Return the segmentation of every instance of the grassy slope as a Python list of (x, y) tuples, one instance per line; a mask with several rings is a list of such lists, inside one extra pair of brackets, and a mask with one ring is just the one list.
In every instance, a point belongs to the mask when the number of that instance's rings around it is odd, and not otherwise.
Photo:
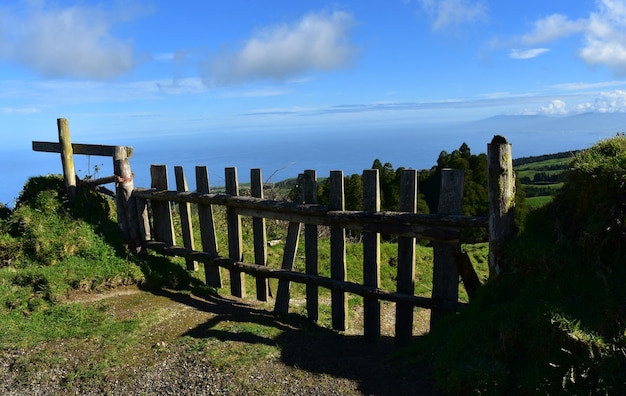
[(626, 390), (626, 380), (623, 374), (626, 367), (626, 268), (625, 212), (626, 192), (626, 138), (619, 137), (598, 144), (591, 149), (577, 154), (562, 190), (551, 203), (529, 215), (524, 232), (511, 242), (508, 248), (510, 272), (482, 289), (478, 299), (464, 312), (438, 327), (416, 345), (413, 354), (418, 360), (427, 356), (433, 361), (439, 385), (444, 391), (465, 394), (623, 394)]
[[(185, 271), (183, 260), (165, 258), (153, 255), (140, 259), (127, 253), (120, 238), (111, 201), (86, 191), (75, 206), (65, 202), (61, 177), (42, 177), (29, 180), (14, 211), (3, 211), (0, 229), (0, 349), (10, 354), (17, 350), (28, 350), (14, 364), (24, 378), (36, 378), (36, 372), (43, 372), (51, 367), (63, 367), (68, 384), (75, 380), (99, 381), (114, 370), (120, 370), (120, 363), (131, 358), (129, 354), (143, 342), (146, 330), (161, 324), (162, 312), (142, 312), (132, 315), (114, 313), (110, 304), (87, 304), (70, 302), (76, 293), (102, 291), (124, 285), (138, 284), (146, 287), (175, 289), (184, 294), (212, 295), (213, 291), (203, 286), (203, 270), (190, 274)], [(432, 249), (417, 245), (416, 294), (429, 297), (432, 278)], [(382, 288), (393, 291), (395, 287), (395, 270), (393, 257), (397, 255), (395, 243), (382, 243)], [(347, 244), (348, 279), (357, 282), (362, 278), (362, 250), (359, 244)], [(213, 329), (216, 334), (228, 331), (265, 334), (268, 326), (253, 322), (248, 324), (231, 324), (217, 323)], [(486, 278), (486, 244), (465, 247), (480, 270), (481, 277)], [(320, 325), (328, 327), (330, 322), (329, 292), (321, 288)], [(268, 221), (268, 239), (284, 238), (286, 223)], [(320, 245), (320, 273), (328, 274), (329, 249), (327, 241), (322, 238)], [(268, 257), (271, 266), (280, 267), (282, 245), (269, 248)], [(220, 251), (227, 251), (225, 223), (218, 222), (218, 230)], [(70, 352), (83, 350), (85, 355), (64, 363), (58, 357)], [(303, 285), (292, 285), (293, 300), (300, 300), (304, 294)], [(362, 299), (349, 296), (350, 313), (357, 311)], [(250, 345), (244, 345), (232, 352), (235, 356), (250, 355)], [(219, 365), (233, 365), (232, 356), (225, 355), (213, 363)], [(296, 269), (303, 269), (303, 247), (301, 242)], [(272, 331), (268, 339), (285, 338), (284, 331)], [(254, 296), (254, 280), (247, 278), (248, 295)], [(101, 363), (85, 367), (83, 360), (91, 357)], [(304, 304), (295, 304), (292, 312), (304, 314)], [(219, 293), (228, 294), (227, 272), (223, 271), (225, 286)], [(276, 346), (258, 352), (277, 355)], [(252, 257), (251, 244), (247, 241), (245, 257)], [(211, 342), (199, 349), (210, 354)], [(244, 228), (248, 228), (249, 219), (243, 218)], [(461, 287), (461, 299), (466, 301), (467, 297)], [(276, 292), (276, 283), (272, 281), (272, 291)], [(218, 211), (216, 218), (223, 220)], [(254, 364), (248, 361), (242, 366)]]

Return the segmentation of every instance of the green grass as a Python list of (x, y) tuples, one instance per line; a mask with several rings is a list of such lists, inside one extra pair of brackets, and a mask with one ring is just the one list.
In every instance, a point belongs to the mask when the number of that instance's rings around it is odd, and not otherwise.
[(626, 190), (626, 138), (618, 136), (579, 153), (575, 156), (563, 187), (550, 203), (529, 213), (523, 232), (510, 241), (506, 248), (507, 272), (481, 289), (476, 300), (458, 315), (449, 317), (419, 341), (406, 356), (419, 361), (426, 359), (433, 364), (437, 383), (444, 393), (467, 394), (623, 394), (626, 390), (623, 374), (626, 362), (626, 277), (624, 237), (626, 229)]
[[(204, 269), (201, 264), (196, 272), (186, 271), (184, 259), (166, 257), (153, 253), (139, 259), (127, 251), (120, 236), (112, 202), (101, 196), (83, 191), (74, 205), (66, 201), (61, 177), (35, 177), (28, 182), (14, 210), (3, 213), (0, 219), (0, 351), (30, 350), (15, 363), (23, 381), (39, 381), (38, 373), (56, 367), (64, 370), (66, 384), (69, 390), (73, 383), (100, 383), (112, 368), (132, 364), (132, 352), (141, 342), (145, 330), (159, 320), (157, 312), (119, 318), (112, 314), (107, 304), (69, 303), (65, 300), (75, 294), (101, 291), (123, 285), (138, 285), (155, 289), (166, 288), (199, 295), (215, 293), (229, 295), (228, 271), (222, 269), (224, 288), (216, 291), (204, 286)], [(180, 341), (191, 350), (201, 350), (219, 367), (253, 367), (255, 361), (275, 358), (281, 351), (274, 345), (245, 344), (226, 353), (224, 348), (211, 349), (210, 338), (196, 341), (184, 336)], [(273, 340), (284, 332), (274, 324), (255, 321), (228, 322), (224, 321), (211, 328), (211, 335), (238, 334), (251, 339)], [(432, 248), (416, 244), (415, 295), (429, 297), (432, 289)], [(381, 242), (381, 289), (396, 291), (397, 247), (396, 242)], [(347, 279), (356, 283), (363, 283), (362, 246), (355, 238), (346, 245)], [(319, 259), (319, 274), (330, 277), (330, 247), (326, 229), (320, 226)], [(481, 279), (487, 279), (486, 244), (464, 246), (479, 271)], [(228, 252), (224, 208), (215, 207), (219, 252)], [(328, 290), (320, 288), (321, 303), (318, 325), (328, 329), (332, 325)], [(244, 241), (244, 256), (248, 262), (253, 258), (251, 227), (251, 218), (242, 218)], [(285, 239), (287, 222), (267, 220), (268, 239)], [(284, 243), (268, 248), (268, 264), (276, 269), (281, 266)], [(304, 239), (301, 235), (294, 270), (304, 271)], [(304, 299), (305, 285), (291, 283), (291, 299)], [(349, 314), (362, 304), (362, 297), (347, 294)], [(198, 217), (192, 214), (196, 249), (201, 250)], [(253, 299), (255, 295), (255, 279), (246, 275), (247, 294)], [(305, 304), (296, 304), (290, 308), (296, 318), (305, 316)], [(179, 220), (174, 209), (177, 238), (181, 244)], [(467, 296), (460, 285), (460, 299), (467, 302)], [(77, 356), (75, 361), (66, 361), (58, 356)], [(271, 279), (272, 293), (276, 294), (277, 282)], [(85, 366), (84, 361), (94, 362)]]
[(530, 197), (526, 198), (526, 202), (529, 208), (532, 209), (536, 209), (544, 206), (551, 202), (553, 198), (553, 196), (537, 196), (535, 197)]

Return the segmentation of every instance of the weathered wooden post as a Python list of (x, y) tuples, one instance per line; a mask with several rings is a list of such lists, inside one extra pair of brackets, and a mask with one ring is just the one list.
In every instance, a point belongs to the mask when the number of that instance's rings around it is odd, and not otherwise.
[[(458, 302), (459, 275), (455, 261), (454, 250), (460, 250), (460, 241), (452, 244), (434, 243), (433, 248), (434, 261), (433, 274), (432, 297), (435, 302)], [(440, 196), (438, 204), (438, 214), (447, 215), (453, 215), (462, 214), (462, 207), (464, 184), (464, 174), (463, 170), (446, 169), (442, 169), (441, 176)], [(431, 309), (430, 328), (447, 312), (437, 309)]]
[(59, 141), (61, 150), (61, 156), (65, 186), (70, 202), (74, 201), (76, 197), (76, 191), (77, 187), (75, 170), (73, 158), (73, 150), (71, 142), (69, 124), (67, 119), (63, 118), (58, 118), (57, 121)]
[[(266, 222), (264, 217), (252, 217), (253, 228), (254, 250), (254, 263), (260, 265), (267, 266), (267, 243)], [(262, 170), (259, 168), (255, 168), (250, 170), (251, 184), (251, 197), (264, 198), (262, 176)], [(267, 301), (269, 296), (269, 285), (268, 278), (258, 276), (256, 279), (256, 291), (257, 299), (261, 301)]]
[[(397, 292), (413, 296), (415, 284), (415, 237), (410, 237), (400, 236), (398, 242)], [(401, 302), (396, 302), (396, 315), (395, 338), (396, 344), (401, 346), (409, 344), (412, 337), (413, 325), (414, 309), (413, 305), (408, 304)], [(400, 206), (399, 210), (403, 212), (416, 213), (417, 205), (417, 170), (402, 170), (400, 182)]]
[[(203, 251), (209, 253), (214, 257), (218, 257), (218, 247), (213, 214), (213, 210), (211, 205), (198, 205), (198, 215), (200, 226), (200, 231)], [(208, 168), (205, 166), (196, 166), (196, 189), (198, 193), (205, 194), (210, 194), (210, 187), (208, 175)], [(205, 274), (206, 284), (211, 287), (222, 288), (222, 280), (219, 266), (205, 265)]]
[[(195, 250), (195, 245), (193, 235), (193, 229), (191, 217), (191, 205), (186, 202), (184, 203), (179, 203), (179, 212), (183, 242), (183, 244), (187, 249)], [(188, 192), (188, 186), (186, 178), (184, 174), (184, 168), (181, 166), (174, 166), (175, 174), (176, 188), (178, 192)], [(198, 271), (198, 263), (192, 259), (186, 259), (186, 269), (190, 271)]]
[(136, 200), (132, 196), (132, 192), (134, 188), (133, 174), (130, 166), (129, 159), (132, 155), (132, 148), (124, 146), (116, 146), (114, 149), (113, 162), (116, 181), (116, 202), (118, 223), (124, 239), (129, 247), (137, 253), (141, 252), (143, 241), (141, 236), (140, 227), (143, 221), (138, 218), (138, 213)]
[[(363, 286), (370, 287), (376, 289), (380, 288), (380, 234), (375, 232), (363, 232)], [(379, 171), (376, 169), (369, 169), (363, 171), (363, 209), (367, 211), (379, 212), (381, 204), (379, 182)], [(364, 297), (364, 337), (369, 342), (376, 342), (380, 336), (380, 300), (374, 297)]]
[[(170, 202), (165, 201), (152, 200), (153, 224), (153, 235), (156, 241), (165, 243), (171, 246), (175, 244), (175, 234), (172, 217)], [(151, 188), (159, 190), (168, 190), (168, 182), (167, 169), (166, 165), (151, 165), (150, 171), (151, 175)]]
[(502, 255), (505, 242), (515, 233), (514, 213), (515, 209), (515, 176), (512, 163), (512, 147), (503, 136), (495, 135), (488, 147), (488, 197), (489, 213), (488, 217), (489, 235), (489, 259), (490, 279), (498, 276), (507, 270)]
[[(243, 243), (241, 225), (241, 217), (235, 208), (227, 206), (226, 211), (228, 238), (228, 242), (229, 258), (238, 261), (243, 261)], [(244, 274), (241, 270), (235, 269), (230, 269), (230, 283), (231, 295), (242, 298), (245, 297), (245, 279)], [(225, 168), (225, 184), (226, 194), (233, 196), (239, 196), (239, 188), (237, 172), (237, 168), (233, 167)]]
[[(318, 275), (318, 226), (314, 224), (305, 224), (304, 228), (305, 248), (305, 272), (309, 275)], [(317, 176), (315, 170), (304, 170), (304, 202), (308, 204), (317, 204)], [(313, 321), (318, 321), (319, 301), (319, 291), (317, 285), (306, 284), (306, 297), (307, 317)]]
[[(346, 257), (346, 242), (345, 229), (337, 226), (330, 226), (330, 266), (331, 278), (338, 281), (345, 282), (347, 278)], [(346, 330), (347, 324), (347, 319), (346, 315), (348, 307), (345, 291), (331, 290), (331, 313), (332, 329), (342, 331)], [(341, 211), (345, 210), (345, 192), (343, 171), (335, 171), (330, 171), (330, 193), (328, 209), (334, 211)]]
[[(287, 234), (281, 267), (282, 270), (293, 271), (295, 262), (301, 228), (301, 223), (297, 222), (289, 222)], [(289, 307), (291, 282), (287, 279), (280, 279), (278, 283), (274, 311), (278, 313), (288, 313)], [(296, 196), (293, 201), (300, 204), (304, 202), (304, 192), (302, 186), (304, 178), (304, 174), (298, 174), (298, 187), (296, 190)]]

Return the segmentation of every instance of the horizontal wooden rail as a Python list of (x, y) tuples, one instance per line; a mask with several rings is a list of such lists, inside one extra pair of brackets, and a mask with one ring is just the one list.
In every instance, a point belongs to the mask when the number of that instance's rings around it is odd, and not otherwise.
[[(83, 144), (71, 143), (73, 154), (78, 155), (88, 155), (99, 156), (114, 157), (116, 148), (119, 146), (87, 144)], [(42, 152), (61, 153), (61, 143), (51, 142), (32, 141), (32, 147), (33, 151)], [(126, 158), (131, 158), (133, 152), (133, 148), (129, 146), (124, 146), (126, 151)]]
[(412, 237), (418, 237), (440, 242), (458, 242), (460, 228), (481, 227), (487, 227), (487, 218), (474, 216), (423, 214), (417, 214), (406, 212), (342, 211), (329, 211), (326, 206), (315, 204), (297, 204), (287, 201), (279, 201), (243, 196), (232, 196), (224, 193), (212, 194), (205, 194), (152, 189), (135, 189), (132, 194), (137, 198), (159, 201), (182, 202), (193, 203), (203, 205), (221, 205), (237, 209), (238, 213), (242, 215), (318, 225), (334, 226), (361, 231)]
[(340, 281), (325, 277), (280, 269), (275, 269), (260, 265), (241, 262), (225, 257), (215, 256), (209, 253), (191, 250), (180, 246), (173, 246), (162, 242), (148, 241), (147, 247), (160, 253), (169, 256), (182, 257), (211, 265), (244, 272), (250, 275), (276, 279), (288, 280), (299, 283), (316, 285), (328, 289), (352, 293), (365, 297), (374, 297), (378, 299), (393, 302), (400, 302), (417, 307), (429, 309), (438, 309), (450, 311), (457, 311), (468, 304), (459, 302), (439, 301), (429, 298), (400, 293), (389, 292), (381, 289), (364, 286), (356, 283), (345, 281)]

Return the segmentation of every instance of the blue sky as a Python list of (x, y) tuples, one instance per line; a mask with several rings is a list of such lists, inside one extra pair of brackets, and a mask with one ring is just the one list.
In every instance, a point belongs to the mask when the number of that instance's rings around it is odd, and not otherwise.
[(325, 130), (388, 129), (443, 122), (476, 120), (497, 115), (567, 115), (588, 112), (626, 112), (626, 0), (528, 0), (523, 2), (475, 0), (295, 1), (246, 0), (212, 1), (119, 0), (110, 2), (26, 0), (0, 4), (0, 121), (6, 141), (3, 150), (29, 150), (31, 140), (56, 140), (56, 118), (69, 118), (74, 142), (126, 144), (120, 140), (204, 133), (223, 137), (262, 134), (268, 137)]

